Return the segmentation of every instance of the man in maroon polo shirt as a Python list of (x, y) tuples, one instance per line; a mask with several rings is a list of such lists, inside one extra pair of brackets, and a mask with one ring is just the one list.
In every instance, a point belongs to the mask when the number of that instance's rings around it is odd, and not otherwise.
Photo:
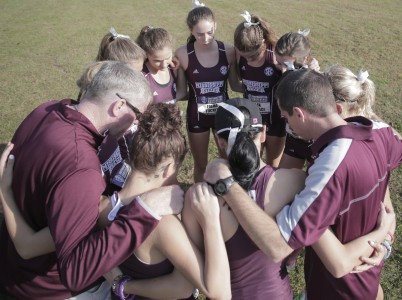
[[(369, 233), (375, 229), (381, 202), (384, 197), (391, 170), (400, 166), (402, 158), (402, 142), (387, 125), (370, 121), (361, 117), (344, 120), (337, 113), (331, 85), (324, 75), (310, 70), (299, 70), (288, 73), (278, 86), (276, 97), (283, 117), (287, 119), (289, 126), (300, 136), (307, 140), (313, 139), (312, 151), (314, 156), (314, 163), (309, 167), (304, 190), (297, 195), (291, 205), (285, 206), (275, 219), (267, 215), (251, 201), (247, 201), (247, 195), (241, 191), (241, 187), (235, 183), (223, 198), (229, 204), (243, 228), (258, 246), (272, 259), (276, 261), (283, 259), (295, 249), (306, 247), (305, 270), (307, 299), (376, 299), (382, 265), (361, 273), (350, 273), (338, 279), (327, 269), (315, 251), (316, 243), (327, 228), (331, 228), (340, 241), (343, 244)], [(216, 161), (206, 169), (206, 181), (213, 183), (219, 179), (230, 176), (230, 172), (221, 161)], [(368, 247), (367, 241), (363, 241), (362, 247)]]
[[(13, 187), (16, 202), (29, 225), (37, 231), (48, 226), (56, 247), (55, 252), (27, 260), (23, 259), (18, 255), (3, 223), (0, 234), (0, 292), (6, 293), (18, 299), (62, 299), (69, 298), (97, 285), (101, 280), (102, 275), (127, 259), (157, 225), (159, 217), (144, 201), (128, 201), (112, 223), (102, 230), (97, 230), (96, 226), (99, 213), (99, 201), (105, 185), (97, 153), (105, 132), (117, 137), (122, 135), (127, 129), (147, 107), (152, 100), (152, 94), (147, 82), (141, 74), (123, 62), (108, 62), (103, 65), (90, 84), (83, 98), (79, 103), (72, 100), (51, 101), (41, 105), (28, 115), (17, 130), (13, 138), (15, 160)], [(168, 203), (177, 196), (182, 196), (177, 187), (171, 190), (164, 190), (151, 194), (160, 202)]]

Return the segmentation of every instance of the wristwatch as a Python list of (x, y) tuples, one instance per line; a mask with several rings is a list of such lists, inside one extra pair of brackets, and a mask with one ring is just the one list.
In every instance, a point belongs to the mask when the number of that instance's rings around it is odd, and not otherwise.
[(213, 189), (216, 195), (218, 196), (222, 196), (226, 194), (229, 190), (231, 186), (235, 183), (233, 176), (231, 176), (224, 179), (220, 179), (213, 185)]

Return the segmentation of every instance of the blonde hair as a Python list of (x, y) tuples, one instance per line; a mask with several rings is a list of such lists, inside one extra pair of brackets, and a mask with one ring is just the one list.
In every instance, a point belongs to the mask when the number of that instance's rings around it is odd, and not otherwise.
[(76, 83), (80, 90), (77, 98), (78, 102), (85, 92), (89, 84), (92, 80), (95, 75), (99, 70), (101, 67), (105, 62), (106, 61), (98, 61), (93, 63), (84, 71), (84, 72), (81, 76), (76, 82)]
[(337, 102), (345, 103), (347, 110), (342, 112), (342, 117), (359, 116), (363, 116), (368, 118), (372, 118), (374, 114), (372, 108), (375, 102), (375, 85), (371, 80), (366, 77), (361, 76), (362, 72), (356, 75), (350, 70), (348, 68), (336, 65), (329, 68), (325, 73), (329, 80), (332, 86), (334, 95)]

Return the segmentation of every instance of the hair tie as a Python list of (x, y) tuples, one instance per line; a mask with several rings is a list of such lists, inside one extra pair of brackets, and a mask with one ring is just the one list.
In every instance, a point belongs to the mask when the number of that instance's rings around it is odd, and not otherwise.
[(291, 70), (295, 70), (295, 67), (293, 63), (288, 61), (285, 61), (284, 63), (286, 66), (288, 71)]
[(367, 79), (369, 76), (369, 75), (368, 71), (364, 71), (360, 70), (357, 76), (357, 80), (362, 83), (364, 83)]
[(305, 37), (307, 37), (309, 34), (310, 33), (310, 29), (307, 29), (301, 30), (299, 28), (298, 33), (304, 36)]
[(251, 16), (248, 11), (244, 11), (240, 16), (241, 16), (247, 21), (243, 23), (245, 25), (243, 26), (247, 28), (251, 26), (253, 26), (251, 25), (257, 26), (261, 23), (260, 22), (256, 22), (256, 23), (251, 22)]
[(109, 29), (109, 33), (113, 34), (112, 35), (113, 40), (115, 40), (117, 38), (125, 38), (129, 39), (131, 38), (127, 35), (118, 34), (115, 29), (116, 28), (112, 27)]
[(193, 0), (192, 2), (194, 6), (194, 8), (203, 7), (206, 5), (203, 3), (201, 3), (197, 0)]

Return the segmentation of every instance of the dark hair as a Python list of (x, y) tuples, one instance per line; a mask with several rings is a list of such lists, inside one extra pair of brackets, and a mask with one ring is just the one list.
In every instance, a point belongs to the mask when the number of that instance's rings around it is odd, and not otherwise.
[(260, 23), (257, 25), (253, 25), (246, 27), (243, 22), (238, 25), (234, 33), (234, 45), (239, 51), (246, 52), (254, 51), (260, 48), (264, 40), (267, 47), (267, 49), (270, 45), (274, 46), (276, 44), (277, 38), (269, 23), (265, 20), (256, 15), (251, 15), (251, 23)]
[(304, 63), (305, 58), (307, 58), (307, 62), (311, 62), (311, 48), (307, 37), (300, 33), (293, 32), (289, 32), (280, 37), (276, 44), (275, 49), (275, 54), (281, 56), (289, 56), (295, 58), (295, 67), (301, 67)]
[(182, 132), (182, 120), (179, 107), (175, 105), (163, 103), (151, 104), (148, 109), (140, 116), (138, 129), (131, 147), (130, 156), (130, 160), (133, 168), (141, 171), (148, 175), (153, 173), (161, 162), (168, 157), (173, 157), (177, 167), (183, 162), (187, 150), (187, 146), (185, 138)]
[(166, 46), (173, 47), (173, 42), (172, 37), (165, 29), (161, 28), (153, 28), (150, 26), (146, 26), (141, 29), (141, 31), (136, 41), (141, 48), (148, 54), (152, 54), (156, 51), (161, 50)]
[[(209, 20), (212, 22), (215, 22), (215, 18), (214, 14), (210, 8), (203, 6), (199, 7), (196, 7), (189, 11), (186, 21), (187, 25), (190, 30), (190, 32), (193, 28), (199, 21), (204, 19)], [(190, 33), (190, 35), (187, 40), (187, 44), (195, 41), (196, 40), (194, 36)]]
[[(237, 134), (236, 139), (228, 157), (229, 166), (234, 178), (244, 189), (248, 190), (256, 172), (260, 169), (260, 157), (259, 152), (254, 142), (256, 135), (262, 131), (262, 127), (252, 127), (251, 125), (247, 125)], [(250, 118), (250, 112), (244, 107), (237, 107), (244, 115), (246, 120)], [(224, 131), (218, 134), (218, 136), (228, 141), (229, 131)], [(237, 118), (231, 114), (232, 118)], [(232, 122), (228, 119), (228, 124)], [(219, 118), (218, 113), (215, 117)]]
[(293, 107), (299, 107), (304, 109), (310, 113), (320, 117), (324, 117), (336, 111), (335, 99), (332, 91), (332, 87), (327, 77), (321, 73), (308, 69), (300, 69), (292, 71), (288, 71), (284, 73), (277, 87), (276, 96), (279, 107), (284, 110), (291, 116), (293, 113)]

